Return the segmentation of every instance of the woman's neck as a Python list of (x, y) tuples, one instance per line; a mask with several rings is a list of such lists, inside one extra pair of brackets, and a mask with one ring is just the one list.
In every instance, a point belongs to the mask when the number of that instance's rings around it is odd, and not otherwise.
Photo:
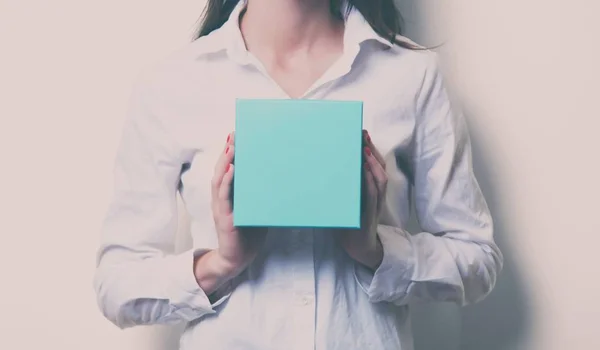
[(241, 29), (247, 46), (250, 51), (259, 50), (266, 50), (276, 55), (284, 55), (300, 51), (310, 51), (314, 45), (327, 44), (338, 39), (340, 34), (343, 30), (343, 22), (334, 18), (331, 14), (328, 0), (248, 0), (247, 8), (241, 22)]

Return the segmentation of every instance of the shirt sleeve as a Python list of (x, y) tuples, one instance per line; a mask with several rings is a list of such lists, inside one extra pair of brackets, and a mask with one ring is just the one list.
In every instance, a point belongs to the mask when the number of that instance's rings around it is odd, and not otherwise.
[[(473, 172), (470, 140), (463, 115), (453, 110), (434, 53), (431, 57), (417, 104), (414, 153), (412, 161), (416, 214), (423, 233), (410, 234), (401, 228), (380, 224), (377, 230), (384, 249), (383, 261), (374, 273), (361, 266), (356, 266), (355, 275), (362, 288), (373, 302), (386, 301), (401, 305), (413, 302), (450, 301), (464, 305), (482, 300), (492, 289), (503, 264), (503, 257), (493, 238), (493, 224), (488, 207)], [(393, 199), (398, 203), (403, 203), (402, 199)]]
[(114, 171), (114, 193), (102, 227), (100, 247), (98, 251), (94, 283), (98, 305), (105, 317), (120, 328), (126, 328), (137, 325), (168, 324), (184, 320), (189, 321), (215, 311), (207, 296), (197, 283), (193, 271), (193, 258), (205, 251), (199, 250), (190, 250), (177, 255), (173, 255), (178, 218), (176, 198), (182, 163), (179, 148), (150, 105), (156, 100), (149, 83), (140, 77), (134, 86), (120, 144), (118, 148)]

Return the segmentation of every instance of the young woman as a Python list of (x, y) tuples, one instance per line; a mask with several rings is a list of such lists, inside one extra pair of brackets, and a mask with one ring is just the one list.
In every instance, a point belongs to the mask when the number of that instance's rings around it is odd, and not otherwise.
[[(320, 349), (325, 350), (412, 349), (408, 304), (420, 301), (452, 301), (462, 304), (476, 302), (490, 293), (502, 264), (502, 256), (493, 239), (491, 217), (472, 170), (469, 138), (461, 114), (453, 112), (434, 54), (401, 36), (394, 0), (211, 0), (198, 38), (142, 74), (136, 83), (116, 163), (114, 197), (104, 225), (95, 281), (99, 305), (105, 316), (119, 327), (187, 322), (180, 349)], [(241, 230), (233, 226), (230, 187), (234, 173), (234, 102), (237, 97), (360, 100), (364, 102), (366, 203), (361, 230), (295, 229), (265, 229)], [(177, 255), (173, 251), (177, 220), (176, 191), (181, 194), (192, 222), (193, 249)], [(413, 188), (416, 214), (424, 232), (409, 234), (406, 230)]]

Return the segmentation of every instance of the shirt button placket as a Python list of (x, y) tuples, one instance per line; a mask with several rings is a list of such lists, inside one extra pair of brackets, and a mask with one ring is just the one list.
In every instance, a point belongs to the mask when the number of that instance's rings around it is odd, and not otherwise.
[(315, 284), (314, 267), (313, 244), (313, 230), (300, 230), (294, 236), (294, 244), (298, 247), (293, 254), (299, 254), (295, 258), (298, 263), (294, 265), (294, 275), (293, 314), (294, 332), (293, 336), (294, 340), (293, 347), (296, 350), (305, 350), (314, 349), (315, 333)]

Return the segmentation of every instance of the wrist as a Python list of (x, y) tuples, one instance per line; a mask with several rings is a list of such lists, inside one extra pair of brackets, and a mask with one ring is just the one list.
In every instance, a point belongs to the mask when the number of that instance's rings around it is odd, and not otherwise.
[(238, 275), (241, 269), (230, 264), (219, 255), (217, 251), (212, 250), (196, 258), (194, 262), (194, 274), (197, 282), (200, 287), (207, 295), (211, 294), (227, 281)]
[(363, 265), (374, 271), (380, 266), (383, 259), (384, 252), (382, 244), (377, 234), (375, 234), (374, 240), (368, 244), (362, 247), (365, 249), (361, 249), (359, 254), (356, 254), (355, 259), (357, 261)]

